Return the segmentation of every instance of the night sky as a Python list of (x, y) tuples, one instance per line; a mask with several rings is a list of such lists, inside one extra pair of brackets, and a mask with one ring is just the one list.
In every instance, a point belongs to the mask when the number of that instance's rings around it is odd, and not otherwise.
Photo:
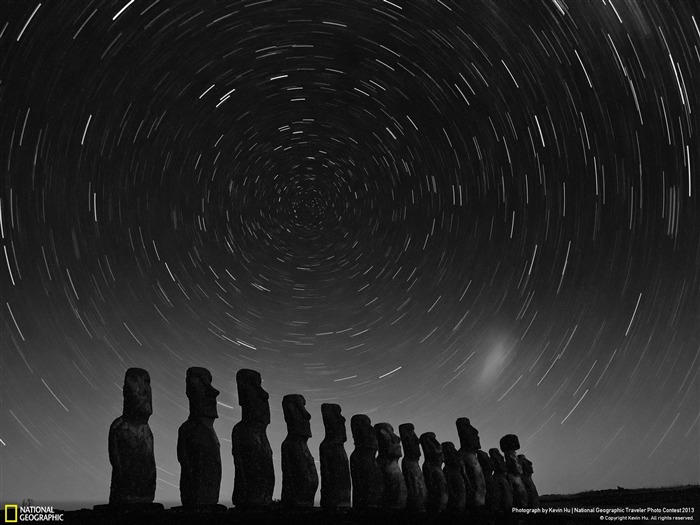
[(240, 416), (234, 375), (239, 368), (257, 369), (270, 396), (272, 423), (267, 429), (278, 469), (285, 428), (281, 408), (283, 394), (302, 393), (312, 416), (311, 450), (316, 458), (323, 434), (320, 403), (340, 403), (346, 418), (364, 412), (375, 422), (414, 423), (418, 434), (433, 430), (440, 441), (457, 441), (455, 419), (469, 416), (487, 450), (508, 432), (519, 435), (523, 452), (532, 460), (540, 494), (698, 483), (700, 424), (700, 145), (700, 3), (689, 1), (259, 0), (255, 1), (125, 0), (68, 2), (3, 0), (0, 5), (1, 332), (0, 495), (3, 502), (36, 501), (62, 505), (107, 503), (111, 470), (107, 453), (108, 425), (121, 414), (123, 374), (129, 366), (148, 369), (152, 379), (154, 414), (151, 418), (158, 472), (156, 502), (178, 503), (177, 428), (188, 416), (184, 374), (189, 366), (206, 366), (220, 392), (216, 430), (221, 442), (223, 474), (220, 502), (230, 506), (233, 478), (230, 434)]

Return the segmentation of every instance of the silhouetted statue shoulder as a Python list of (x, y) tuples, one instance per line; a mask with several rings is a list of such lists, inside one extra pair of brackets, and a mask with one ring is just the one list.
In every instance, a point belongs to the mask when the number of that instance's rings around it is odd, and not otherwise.
[(422, 469), (426, 486), (427, 495), (426, 506), (427, 510), (433, 512), (440, 512), (446, 509), (448, 498), (448, 488), (447, 483), (443, 469), (444, 458), (441, 446), (433, 432), (428, 432), (420, 435), (420, 442), (425, 458)]
[(186, 393), (189, 403), (189, 416), (186, 422), (181, 425), (178, 432), (177, 455), (181, 468), (180, 493), (183, 506), (214, 506), (218, 503), (221, 480), (221, 465), (220, 444), (214, 428), (214, 421), (218, 416), (216, 399), (220, 392), (212, 386), (212, 376), (206, 368), (192, 367), (187, 370), (186, 381)]
[(337, 404), (324, 403), (320, 406), (326, 435), (320, 445), (321, 485), (321, 494), (320, 503), (322, 508), (326, 509), (347, 508), (351, 503), (351, 481), (349, 460), (344, 445), (347, 440), (345, 420), (341, 413), (341, 407)]
[(378, 445), (376, 436), (369, 417), (363, 414), (358, 414), (351, 417), (351, 430), (354, 442), (354, 449), (350, 457), (350, 465), (352, 481), (352, 503), (354, 509), (372, 508), (381, 506), (383, 493), (383, 478), (376, 459)]
[(288, 434), (282, 444), (282, 489), (281, 500), (285, 505), (297, 507), (313, 507), (315, 494), (319, 483), (318, 475), (313, 457), (310, 452), (307, 442), (311, 435), (310, 420), (311, 416), (305, 407), (305, 400), (303, 396), (298, 394), (290, 394), (284, 396), (282, 404), (285, 421), (287, 426)]
[(239, 404), (242, 409), (242, 420), (232, 428), (232, 451), (235, 469), (233, 495), (232, 500), (234, 505), (241, 508), (262, 507), (271, 504), (275, 479), (271, 447), (266, 434), (266, 429), (270, 422), (269, 395), (262, 387), (262, 380), (259, 372), (248, 369), (240, 369), (236, 375)]
[(378, 446), (378, 451), (377, 462), (382, 473), (384, 483), (383, 498), (383, 507), (389, 509), (396, 510), (405, 508), (407, 499), (407, 492), (404, 478), (399, 465), (399, 460), (402, 456), (401, 442), (399, 437), (395, 434), (392, 426), (388, 423), (378, 423), (374, 427), (377, 438)]
[(421, 456), (419, 439), (415, 432), (415, 428), (413, 424), (409, 423), (399, 424), (399, 433), (404, 453), (401, 466), (406, 487), (407, 496), (406, 505), (407, 509), (414, 511), (424, 511), (426, 508), (427, 493), (425, 480), (419, 462)]
[(156, 470), (154, 454), (153, 437), (148, 421), (152, 413), (152, 399), (150, 377), (147, 371), (139, 368), (129, 368), (125, 374), (123, 389), (123, 414), (110, 425), (108, 440), (108, 450), (112, 471), (109, 501), (110, 505), (150, 504), (154, 500), (156, 485)]

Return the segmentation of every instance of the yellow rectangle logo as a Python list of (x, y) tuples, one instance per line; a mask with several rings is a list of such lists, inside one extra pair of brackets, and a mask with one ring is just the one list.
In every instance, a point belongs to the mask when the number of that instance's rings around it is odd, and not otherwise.
[(4, 517), (6, 523), (18, 523), (18, 504), (5, 504), (4, 509)]

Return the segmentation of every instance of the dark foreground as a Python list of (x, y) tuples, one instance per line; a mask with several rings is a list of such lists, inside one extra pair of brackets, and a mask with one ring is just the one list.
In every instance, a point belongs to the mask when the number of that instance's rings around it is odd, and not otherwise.
[(270, 525), (285, 524), (318, 525), (330, 524), (347, 525), (371, 524), (424, 525), (489, 523), (493, 524), (526, 523), (587, 523), (644, 521), (653, 522), (694, 523), (699, 519), (700, 486), (686, 486), (672, 488), (594, 491), (570, 495), (550, 495), (541, 497), (541, 507), (537, 509), (515, 509), (508, 515), (466, 513), (458, 514), (447, 512), (438, 514), (375, 510), (362, 512), (350, 509), (344, 512), (330, 512), (317, 508), (302, 510), (287, 509), (278, 505), (259, 511), (246, 511), (218, 506), (214, 508), (191, 510), (176, 507), (162, 510), (114, 511), (107, 506), (63, 512), (63, 523), (88, 524), (96, 523), (108, 525), (129, 524), (179, 525), (192, 523), (250, 525)]

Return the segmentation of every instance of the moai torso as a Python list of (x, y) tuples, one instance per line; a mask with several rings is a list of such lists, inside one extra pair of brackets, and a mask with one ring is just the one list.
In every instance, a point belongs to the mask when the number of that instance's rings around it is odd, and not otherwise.
[(377, 507), (381, 506), (383, 494), (383, 478), (376, 459), (378, 445), (376, 436), (369, 417), (363, 414), (358, 414), (351, 417), (351, 429), (354, 442), (354, 449), (350, 457), (350, 466), (352, 482), (352, 506), (359, 509)]
[(489, 511), (493, 512), (498, 510), (498, 502), (500, 498), (499, 487), (494, 477), (494, 468), (492, 459), (484, 450), (477, 450), (477, 457), (484, 477), (486, 488), (486, 496), (485, 501), (486, 507)]
[(150, 377), (147, 371), (137, 368), (129, 368), (125, 375), (123, 390), (124, 402), (122, 415), (111, 424), (108, 439), (108, 449), (112, 472), (109, 501), (110, 505), (121, 505), (153, 503), (156, 485), (156, 471), (153, 444), (153, 436), (147, 421), (152, 413), (152, 403)]
[(401, 468), (404, 478), (407, 493), (406, 508), (413, 511), (424, 511), (426, 508), (427, 492), (426, 485), (423, 473), (419, 464), (421, 454), (420, 449), (420, 443), (415, 431), (414, 425), (409, 423), (399, 425), (399, 433), (404, 453)]
[(399, 460), (402, 456), (401, 443), (400, 438), (394, 433), (393, 428), (389, 423), (378, 423), (374, 427), (378, 443), (378, 452), (377, 461), (384, 481), (383, 508), (396, 510), (405, 508), (407, 497), (405, 481), (399, 465)]
[(216, 401), (219, 391), (211, 386), (212, 378), (208, 370), (197, 367), (187, 369), (186, 386), (186, 393), (189, 400), (190, 412), (188, 420), (180, 426), (178, 433), (177, 456), (181, 466), (180, 489), (181, 499), (183, 506), (200, 505), (214, 505), (218, 503), (221, 478), (221, 466), (220, 445), (213, 426), (214, 419), (218, 417)]
[(523, 455), (521, 453), (517, 458), (521, 467), (522, 473), (521, 477), (527, 494), (528, 508), (536, 508), (540, 506), (539, 501), (539, 497), (537, 489), (532, 478), (533, 470), (532, 462)]
[(511, 512), (513, 505), (513, 495), (511, 483), (508, 476), (505, 460), (503, 456), (497, 448), (491, 448), (489, 451), (493, 466), (493, 476), (498, 488), (498, 499), (495, 503), (497, 510), (504, 512)]
[(420, 442), (425, 458), (422, 468), (426, 487), (427, 498), (426, 499), (426, 509), (431, 512), (439, 512), (446, 509), (448, 498), (448, 488), (446, 478), (442, 468), (444, 459), (442, 448), (434, 433), (428, 432), (420, 435)]
[(462, 460), (459, 453), (452, 442), (443, 442), (442, 448), (445, 464), (443, 469), (448, 487), (448, 496), (447, 507), (451, 510), (461, 511), (465, 509), (468, 490), (468, 481)]
[(349, 460), (344, 445), (347, 440), (345, 420), (341, 413), (341, 407), (336, 404), (325, 403), (320, 406), (326, 435), (320, 445), (321, 485), (321, 494), (320, 503), (322, 508), (327, 509), (348, 508), (351, 504), (351, 481)]
[(517, 458), (516, 451), (521, 447), (517, 436), (512, 433), (501, 438), (499, 443), (501, 450), (504, 454), (505, 458), (507, 475), (510, 482), (513, 494), (513, 506), (521, 508), (527, 507), (528, 499), (526, 490), (522, 480), (522, 470), (519, 462)]
[(460, 453), (469, 482), (467, 507), (479, 509), (485, 505), (486, 493), (486, 484), (480, 464), (478, 460), (477, 453), (481, 446), (478, 430), (472, 426), (468, 418), (459, 418), (456, 423), (457, 428), (460, 441)]
[(281, 497), (282, 503), (289, 506), (304, 507), (313, 507), (315, 494), (319, 483), (318, 475), (313, 458), (308, 447), (307, 441), (311, 437), (310, 420), (310, 415), (305, 407), (305, 400), (303, 396), (296, 394), (285, 395), (282, 403), (285, 421), (287, 425), (288, 434), (282, 444), (282, 492)]
[(266, 429), (270, 422), (269, 395), (261, 386), (261, 376), (256, 370), (240, 369), (236, 376), (239, 404), (242, 409), (242, 420), (232, 428), (232, 452), (234, 460), (234, 485), (232, 501), (235, 506), (240, 508), (265, 507), (271, 503), (275, 480), (271, 447), (266, 434)]

